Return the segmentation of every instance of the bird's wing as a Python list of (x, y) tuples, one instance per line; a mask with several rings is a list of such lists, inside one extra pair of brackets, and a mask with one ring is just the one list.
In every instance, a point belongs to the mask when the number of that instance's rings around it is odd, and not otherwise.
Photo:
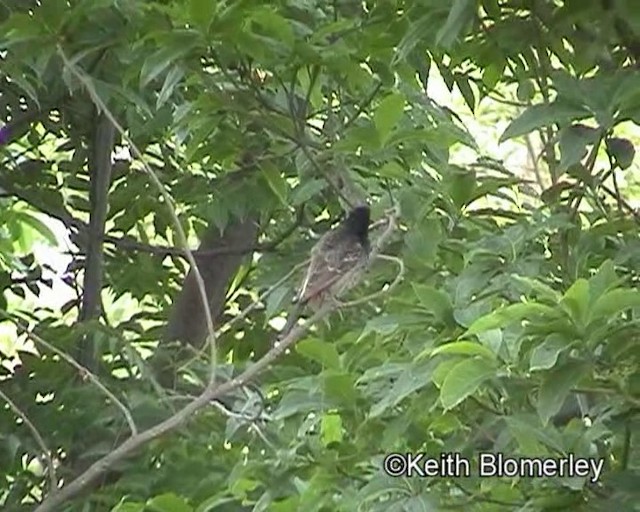
[(358, 242), (343, 239), (340, 244), (329, 244), (319, 245), (317, 250), (312, 251), (311, 261), (299, 293), (299, 301), (305, 302), (332, 287), (344, 276), (361, 262), (365, 252)]

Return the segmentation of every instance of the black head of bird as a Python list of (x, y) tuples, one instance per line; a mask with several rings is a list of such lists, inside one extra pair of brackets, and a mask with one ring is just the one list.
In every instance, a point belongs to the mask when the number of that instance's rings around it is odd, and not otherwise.
[(370, 207), (365, 205), (366, 206), (358, 206), (351, 210), (348, 216), (343, 223), (344, 230), (349, 234), (357, 237), (361, 244), (368, 247), (369, 243), (368, 235), (370, 220)]

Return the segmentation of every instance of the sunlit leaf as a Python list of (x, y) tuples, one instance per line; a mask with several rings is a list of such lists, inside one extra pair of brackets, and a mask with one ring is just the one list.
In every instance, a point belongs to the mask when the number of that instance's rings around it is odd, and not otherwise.
[(532, 131), (557, 123), (583, 118), (589, 115), (587, 111), (580, 107), (557, 102), (555, 103), (534, 105), (526, 109), (519, 117), (512, 121), (500, 137), (500, 143), (509, 139), (530, 133)]
[(463, 341), (455, 341), (457, 342), (448, 343), (440, 346), (430, 351), (430, 356), (443, 355), (447, 355), (480, 356), (484, 357), (492, 361), (495, 360), (495, 354), (485, 346), (475, 342)]
[(297, 352), (304, 356), (314, 360), (320, 363), (327, 368), (339, 369), (340, 365), (339, 355), (334, 345), (315, 338), (308, 338), (297, 343), (295, 348)]
[(376, 109), (373, 118), (376, 129), (383, 144), (388, 139), (389, 135), (403, 115), (403, 111), (405, 103), (405, 98), (399, 94), (391, 94), (384, 98), (380, 103)]
[(473, 334), (496, 328), (503, 327), (513, 322), (536, 319), (541, 317), (552, 318), (556, 318), (557, 314), (555, 309), (549, 306), (538, 303), (531, 302), (525, 303), (513, 304), (497, 310), (474, 321), (467, 331), (467, 335)]
[(321, 437), (323, 445), (326, 446), (333, 443), (342, 441), (343, 437), (343, 425), (342, 420), (339, 414), (326, 414), (322, 416), (321, 425)]
[(531, 355), (529, 366), (530, 371), (540, 370), (552, 368), (556, 363), (561, 352), (565, 351), (570, 345), (569, 340), (558, 334), (552, 334), (546, 338), (544, 342), (534, 348)]
[(479, 387), (483, 383), (495, 375), (495, 366), (484, 358), (470, 358), (462, 361), (452, 367), (443, 382), (440, 392), (440, 399), (445, 409), (452, 409), (466, 398), (475, 392)]
[(283, 205), (288, 206), (287, 197), (289, 192), (289, 188), (286, 181), (282, 175), (281, 171), (273, 165), (262, 165), (260, 168), (267, 183), (270, 188)]

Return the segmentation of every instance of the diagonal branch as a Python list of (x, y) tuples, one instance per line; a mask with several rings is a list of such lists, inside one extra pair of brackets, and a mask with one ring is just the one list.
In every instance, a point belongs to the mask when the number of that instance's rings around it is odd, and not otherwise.
[(28, 329), (27, 327), (3, 310), (0, 310), (0, 316), (5, 318), (14, 323), (19, 330), (36, 343), (53, 352), (79, 371), (82, 376), (87, 378), (121, 410), (133, 435), (137, 435), (137, 429), (132, 416), (127, 407), (101, 382), (99, 378), (88, 369), (79, 363), (67, 353), (59, 349)]
[[(244, 386), (266, 369), (300, 339), (312, 325), (324, 318), (336, 308), (335, 304), (327, 303), (321, 308), (303, 325), (296, 325), (260, 359), (236, 377), (222, 384), (212, 380), (202, 393), (169, 418), (138, 434), (133, 435), (114, 450), (94, 463), (83, 473), (60, 490), (51, 494), (36, 508), (34, 512), (50, 512), (59, 510), (60, 505), (75, 497), (101, 476), (118, 463), (146, 444), (157, 438), (177, 429), (198, 411), (209, 404), (213, 400), (219, 399), (235, 390)], [(382, 246), (394, 230), (397, 217), (399, 213), (396, 207), (388, 216), (387, 227), (377, 240), (372, 250), (372, 256), (376, 257)]]
[(57, 492), (51, 494), (36, 508), (34, 512), (54, 512), (60, 509), (61, 505), (79, 494), (108, 470), (146, 444), (157, 438), (177, 429), (197, 412), (213, 400), (218, 399), (243, 386), (267, 368), (306, 333), (310, 326), (325, 317), (332, 309), (331, 304), (319, 310), (305, 325), (296, 327), (279, 343), (274, 346), (260, 359), (235, 378), (219, 385), (215, 382), (211, 382), (201, 394), (176, 413), (167, 419), (144, 431), (130, 437), (114, 450), (94, 463), (83, 473)]
[(51, 453), (44, 440), (35, 426), (28, 417), (5, 393), (0, 390), (0, 396), (9, 406), (14, 412), (24, 423), (31, 432), (41, 450), (46, 463), (48, 475), (50, 480), (50, 486), (51, 492), (55, 492), (58, 486), (54, 463), (51, 457)]

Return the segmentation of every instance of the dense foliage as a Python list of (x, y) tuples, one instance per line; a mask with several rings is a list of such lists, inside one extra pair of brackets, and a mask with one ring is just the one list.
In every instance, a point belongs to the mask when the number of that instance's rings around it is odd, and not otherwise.
[[(633, 205), (635, 163), (631, 133), (640, 120), (640, 12), (632, 0), (279, 1), (147, 0), (3, 0), (0, 4), (0, 288), (0, 503), (5, 510), (185, 511), (484, 510), (640, 510), (640, 365), (639, 220)], [(282, 279), (305, 259), (316, 237), (341, 216), (348, 202), (368, 199), (375, 221), (400, 211), (396, 227), (381, 251), (397, 260), (377, 258), (351, 298), (372, 298), (332, 312), (248, 383), (160, 432), (149, 430), (177, 413), (201, 392), (243, 372), (270, 351), (301, 275)], [(588, 457), (604, 459), (604, 473), (596, 483), (588, 477), (391, 477), (383, 471), (384, 455), (390, 453), (457, 453), (476, 462), (479, 452), (499, 452), (511, 457)], [(509, 120), (499, 140), (531, 154), (530, 169), (511, 168), (465, 126), (472, 113)], [(184, 247), (193, 248), (218, 334), (213, 358), (204, 308)], [(438, 102), (432, 85), (440, 78), (464, 103), (459, 114)], [(398, 259), (404, 268), (402, 282), (386, 290), (399, 273)]]

